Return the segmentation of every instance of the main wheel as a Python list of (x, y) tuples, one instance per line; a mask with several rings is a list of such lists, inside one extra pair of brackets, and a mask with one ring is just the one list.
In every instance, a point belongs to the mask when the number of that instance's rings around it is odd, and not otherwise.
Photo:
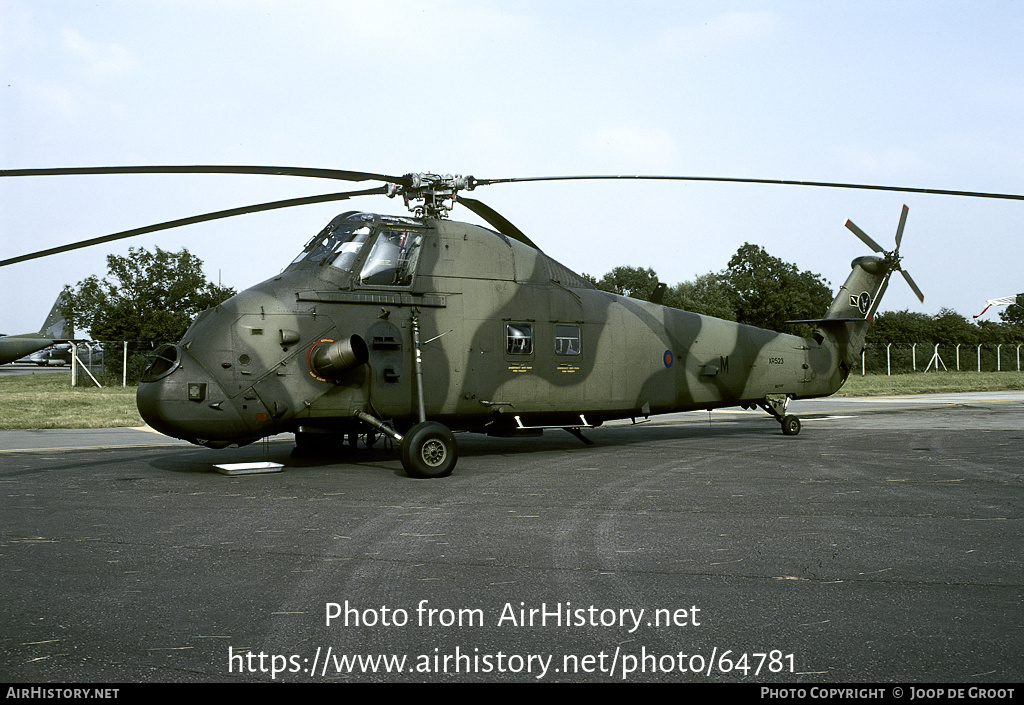
[(440, 423), (427, 421), (414, 425), (403, 438), (401, 445), (402, 464), (409, 475), (418, 478), (438, 478), (450, 475), (457, 463), (457, 444), (454, 436), (448, 428)]
[(786, 415), (781, 419), (782, 432), (786, 435), (798, 435), (801, 429), (801, 423), (798, 417), (793, 415)]

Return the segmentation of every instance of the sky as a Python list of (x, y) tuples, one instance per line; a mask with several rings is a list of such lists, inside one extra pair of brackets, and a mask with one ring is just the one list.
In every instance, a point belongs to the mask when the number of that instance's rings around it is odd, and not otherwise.
[[(981, 0), (977, 2), (537, 1), (498, 2), (451, 0), (370, 2), (279, 0), (0, 0), (0, 169), (153, 164), (225, 164), (320, 167), (398, 175), (421, 171), (488, 178), (604, 174), (683, 175), (844, 182), (1024, 194), (1024, 2)], [(599, 276), (620, 265), (652, 268), (670, 286), (726, 267), (732, 254), (747, 241), (828, 280), (835, 290), (845, 279), (852, 259), (870, 251), (843, 226), (848, 217), (881, 244), (891, 248), (902, 205), (910, 207), (901, 253), (906, 267), (927, 297), (922, 305), (900, 279), (894, 279), (880, 308), (933, 314), (947, 307), (970, 319), (990, 299), (1023, 292), (1020, 201), (769, 185), (676, 182), (572, 181), (488, 186), (472, 193), (513, 222), (547, 253), (573, 270)], [(273, 200), (359, 188), (367, 185), (277, 176), (116, 175), (0, 178), (0, 258), (189, 215)], [(0, 268), (0, 333), (36, 332), (62, 287), (106, 272), (106, 255), (125, 255), (130, 247), (186, 249), (203, 259), (209, 279), (240, 290), (277, 274), (336, 213), (351, 209), (403, 215), (401, 201), (370, 197), (220, 220)], [(473, 214), (457, 208), (453, 218), (480, 223)]]

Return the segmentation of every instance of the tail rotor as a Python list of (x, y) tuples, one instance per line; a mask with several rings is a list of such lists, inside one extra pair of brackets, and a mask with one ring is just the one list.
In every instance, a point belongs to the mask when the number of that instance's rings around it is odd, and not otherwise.
[(903, 270), (900, 265), (901, 259), (899, 252), (907, 217), (909, 210), (904, 204), (895, 236), (896, 247), (893, 251), (887, 251), (850, 220), (846, 220), (846, 227), (873, 251), (883, 255), (885, 264), (889, 272), (899, 271), (919, 300), (923, 303), (924, 295), (907, 271)]

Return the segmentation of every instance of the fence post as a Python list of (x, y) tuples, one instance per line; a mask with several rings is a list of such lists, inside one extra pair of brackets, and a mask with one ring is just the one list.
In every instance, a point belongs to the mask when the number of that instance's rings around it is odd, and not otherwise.
[(123, 362), (122, 383), (122, 387), (126, 387), (127, 370), (128, 350), (128, 341), (123, 341)]
[[(938, 369), (939, 365), (948, 370), (940, 355), (939, 348), (943, 345), (955, 345), (956, 368), (957, 372), (970, 370), (965, 361), (961, 359), (961, 348), (967, 348), (970, 344), (956, 343), (939, 343), (934, 345), (933, 354), (924, 372), (930, 371), (933, 365)], [(1003, 371), (1002, 362), (1002, 346), (1014, 346), (1014, 357), (1006, 369), (1011, 372), (1014, 368), (1013, 364), (1015, 359), (1017, 373), (1024, 370), (1021, 364), (1021, 349), (1024, 348), (1024, 343), (992, 343), (995, 354), (995, 371), (999, 372)], [(877, 350), (877, 346), (884, 345), (886, 362), (886, 376), (892, 376), (892, 349), (895, 344), (890, 342), (877, 342), (870, 345)], [(976, 348), (976, 371), (980, 373), (983, 369), (982, 353), (986, 343), (977, 343)], [(911, 343), (912, 371), (917, 372), (916, 349), (919, 343)], [(861, 352), (861, 371), (863, 377), (867, 374), (866, 346)]]
[(941, 365), (945, 371), (946, 367), (939, 354), (940, 343), (936, 343), (934, 346), (933, 356), (929, 362), (925, 372), (931, 370), (933, 363), (937, 373), (939, 365)]
[(91, 369), (92, 353), (92, 347), (87, 343), (82, 343), (88, 351), (90, 359), (90, 365), (88, 366), (77, 358), (77, 345), (73, 350), (74, 354), (73, 359), (73, 365), (77, 364), (82, 372), (83, 370), (98, 388), (102, 388), (102, 384), (98, 382), (96, 378), (92, 373)]

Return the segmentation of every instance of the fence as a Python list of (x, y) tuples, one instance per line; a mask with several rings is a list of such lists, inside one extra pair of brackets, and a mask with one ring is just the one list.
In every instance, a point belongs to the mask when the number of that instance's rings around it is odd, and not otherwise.
[(940, 370), (953, 371), (1021, 371), (1021, 349), (1024, 345), (1015, 343), (995, 344), (924, 343), (920, 344), (886, 344), (869, 344), (861, 354), (861, 374), (898, 374), (918, 371), (925, 372)]
[(67, 353), (67, 363), (71, 364), (72, 386), (102, 386), (135, 384), (147, 361), (146, 356), (158, 345), (148, 341), (112, 341), (97, 342), (79, 341), (71, 344), (71, 348)]

